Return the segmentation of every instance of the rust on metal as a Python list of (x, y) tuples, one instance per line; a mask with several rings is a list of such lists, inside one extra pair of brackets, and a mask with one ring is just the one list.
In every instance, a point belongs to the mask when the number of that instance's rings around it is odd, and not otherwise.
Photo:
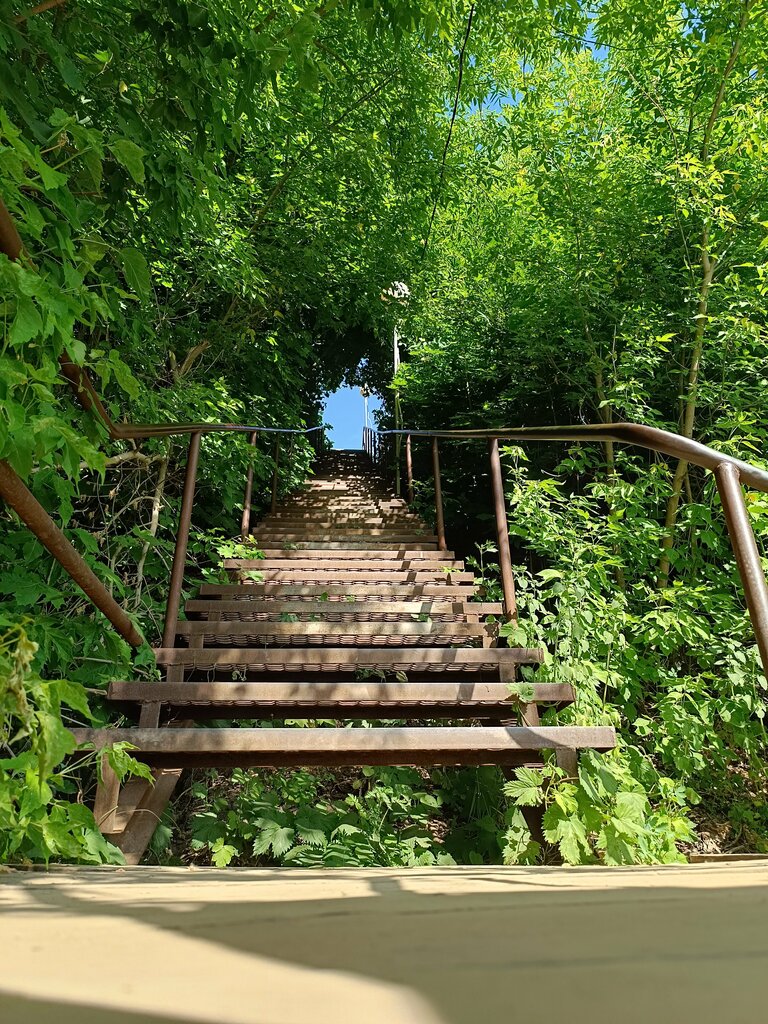
[(512, 569), (509, 539), (509, 530), (504, 493), (503, 479), (498, 439), (493, 437), (488, 443), (494, 508), (505, 615), (508, 620), (517, 620), (517, 609), (514, 579)]
[(764, 672), (768, 676), (768, 590), (760, 556), (745, 504), (738, 469), (730, 463), (724, 461), (717, 466), (714, 473), (721, 500), (727, 527), (735, 555), (749, 613), (759, 650)]
[(271, 501), (271, 511), (275, 513), (277, 506), (279, 470), (280, 443), (279, 435), (275, 437), (273, 453), (273, 463), (274, 463), (272, 480)]
[(412, 505), (414, 500), (414, 487), (413, 474), (411, 437), (409, 433), (406, 437), (406, 469), (407, 491), (407, 500), (409, 505)]
[(179, 520), (166, 608), (163, 636), (163, 646), (173, 646), (180, 604), (186, 560), (200, 448), (201, 434), (197, 432), (190, 436), (187, 462)]
[(130, 645), (137, 647), (144, 643), (143, 638), (130, 618), (110, 594), (41, 505), (6, 460), (0, 460), (0, 497), (16, 512), (19, 517), (92, 602), (106, 617), (120, 634)]
[(497, 438), (503, 440), (529, 442), (563, 441), (576, 443), (606, 441), (635, 445), (713, 471), (724, 462), (738, 468), (743, 484), (768, 493), (768, 473), (741, 460), (735, 459), (684, 436), (657, 428), (630, 422), (616, 422), (609, 425), (597, 424), (566, 426), (495, 428), (472, 430), (386, 430), (386, 434), (409, 434), (413, 437), (465, 440)]
[(438, 540), (438, 546), (441, 550), (447, 548), (445, 531), (441, 479), (438, 443), (438, 439), (436, 436), (432, 438), (432, 456), (436, 523), (435, 530)]
[[(250, 535), (251, 503), (252, 498), (253, 476), (253, 461), (249, 460), (247, 472), (243, 506), (243, 512), (241, 522), (241, 537), (244, 542)], [(255, 446), (258, 436), (258, 431), (253, 431), (249, 438), (249, 443), (251, 447)]]

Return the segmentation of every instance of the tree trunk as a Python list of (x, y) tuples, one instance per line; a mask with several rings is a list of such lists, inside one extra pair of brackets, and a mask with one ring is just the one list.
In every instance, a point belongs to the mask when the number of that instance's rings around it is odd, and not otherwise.
[[(695, 421), (701, 360), (708, 317), (708, 303), (716, 261), (709, 253), (709, 228), (706, 224), (702, 232), (701, 250), (702, 277), (700, 282), (696, 322), (680, 432), (684, 437), (692, 438)], [(660, 589), (669, 585), (670, 556), (683, 486), (688, 470), (688, 463), (682, 459), (677, 465), (672, 483), (672, 492), (668, 500), (665, 518), (658, 582)]]

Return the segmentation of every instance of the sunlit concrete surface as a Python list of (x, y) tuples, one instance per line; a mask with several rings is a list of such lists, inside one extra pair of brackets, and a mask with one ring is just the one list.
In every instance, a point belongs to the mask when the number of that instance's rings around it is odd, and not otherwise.
[(0, 1021), (4, 1024), (121, 1024), (191, 1022), (210, 1024), (473, 1024), (526, 1022), (753, 1024), (768, 1019), (768, 861), (759, 863), (634, 869), (456, 868), (401, 870), (232, 870), (157, 868), (57, 869), (48, 873), (14, 871), (0, 874)]

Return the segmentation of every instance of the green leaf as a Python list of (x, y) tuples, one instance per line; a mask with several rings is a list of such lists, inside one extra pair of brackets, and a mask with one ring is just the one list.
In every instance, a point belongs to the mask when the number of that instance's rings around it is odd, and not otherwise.
[(89, 719), (93, 718), (88, 702), (87, 696), (85, 690), (81, 684), (63, 680), (55, 680), (50, 683), (55, 692), (58, 701), (81, 713), (85, 717)]
[(137, 399), (140, 394), (140, 388), (138, 382), (127, 365), (122, 360), (117, 350), (112, 349), (109, 354), (109, 360), (110, 366), (118, 383), (123, 390), (128, 394), (131, 399)]
[(121, 249), (118, 255), (118, 259), (125, 275), (126, 280), (130, 288), (143, 299), (149, 298), (151, 291), (151, 280), (149, 268), (146, 259), (140, 251), (134, 248), (129, 247)]
[(540, 771), (524, 767), (515, 770), (516, 778), (507, 782), (504, 786), (504, 793), (513, 799), (518, 806), (536, 806), (542, 804), (544, 799), (543, 788), (543, 777)]
[(43, 328), (42, 318), (36, 306), (30, 298), (22, 295), (18, 297), (16, 314), (9, 333), (9, 342), (12, 347), (18, 347), (41, 335)]
[(234, 857), (238, 856), (239, 852), (237, 848), (231, 845), (225, 843), (224, 838), (218, 838), (214, 843), (212, 847), (212, 863), (217, 867), (225, 867), (229, 865)]
[(579, 864), (591, 859), (591, 853), (587, 839), (586, 831), (582, 822), (575, 815), (565, 819), (560, 823), (557, 840), (560, 851), (564, 859), (571, 864)]
[(109, 143), (108, 147), (117, 161), (125, 168), (137, 184), (143, 184), (145, 179), (144, 159), (145, 153), (139, 146), (130, 140), (122, 138)]

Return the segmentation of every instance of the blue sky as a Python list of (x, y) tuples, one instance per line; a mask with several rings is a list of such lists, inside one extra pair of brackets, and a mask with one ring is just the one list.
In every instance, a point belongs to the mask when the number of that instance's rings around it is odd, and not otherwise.
[[(335, 449), (357, 449), (362, 447), (362, 432), (364, 424), (364, 400), (358, 388), (342, 387), (327, 398), (323, 417), (330, 427), (327, 435)], [(374, 427), (373, 412), (381, 408), (381, 400), (376, 396), (371, 396), (368, 401), (369, 409), (369, 425)]]

